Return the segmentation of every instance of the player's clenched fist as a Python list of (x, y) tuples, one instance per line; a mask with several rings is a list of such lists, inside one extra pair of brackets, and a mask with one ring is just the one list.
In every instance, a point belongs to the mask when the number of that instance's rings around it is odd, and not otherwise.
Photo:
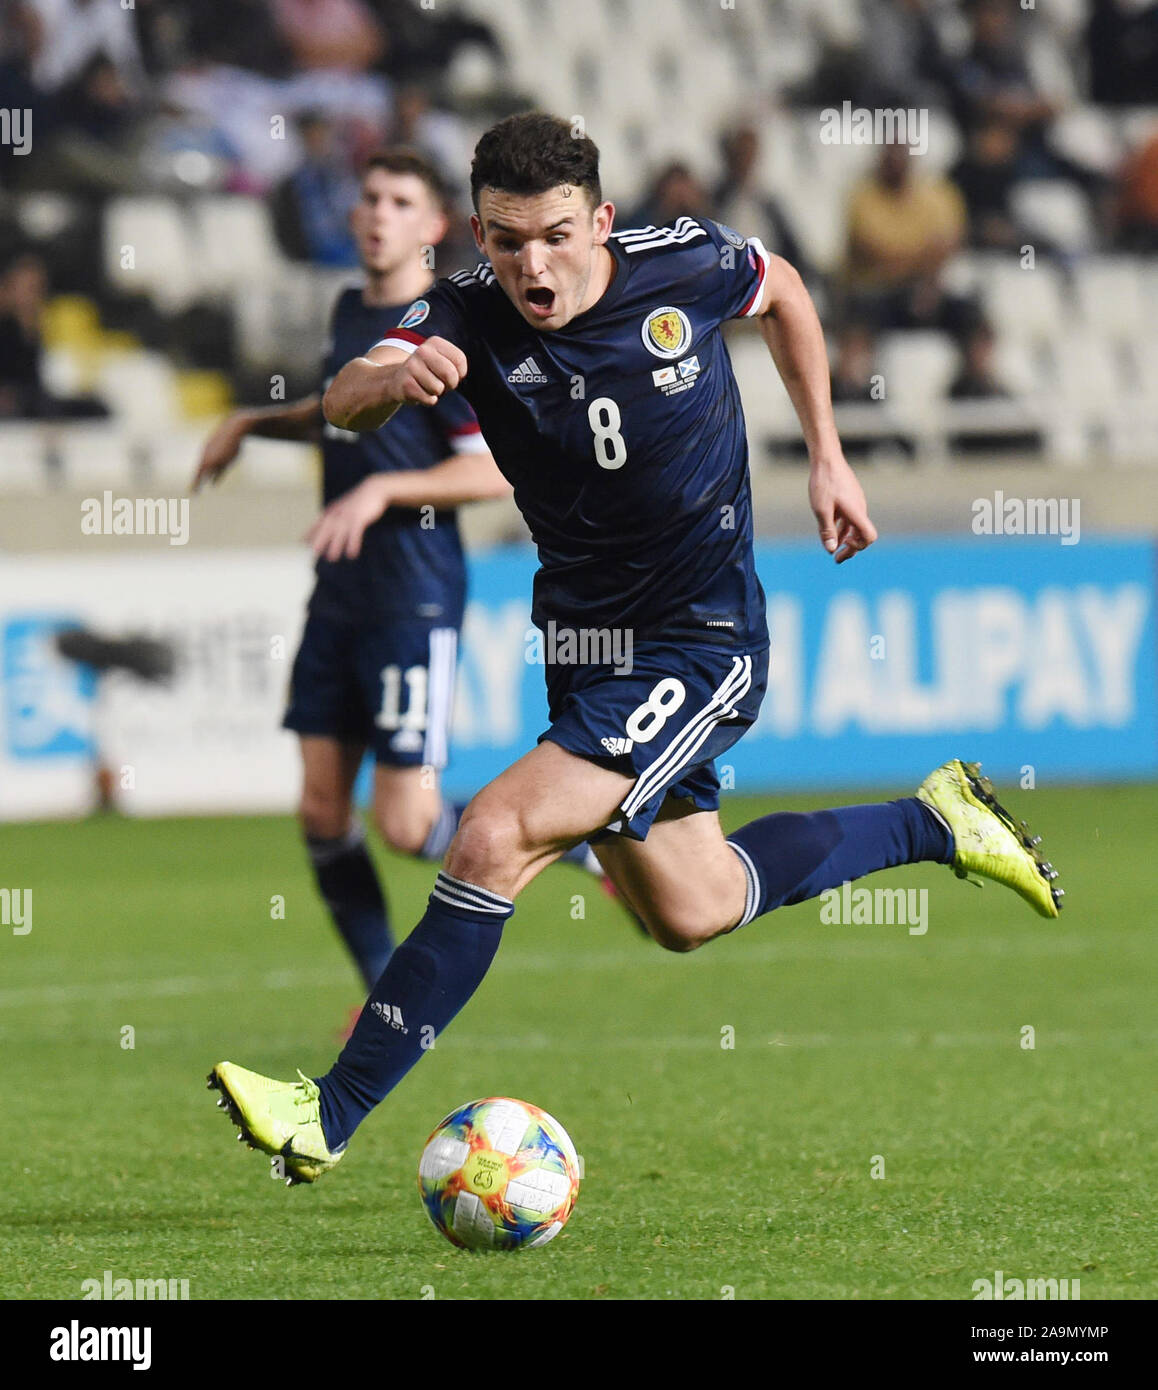
[(404, 402), (432, 406), (447, 391), (456, 389), (467, 372), (467, 358), (457, 346), (440, 337), (431, 337), (425, 341), (395, 370), (397, 374), (394, 399)]
[(346, 363), (328, 387), (323, 400), (324, 416), (333, 426), (355, 431), (377, 430), (403, 404), (435, 405), (447, 391), (455, 389), (467, 374), (467, 359), (461, 349), (445, 339), (435, 336), (426, 340), (410, 354), (395, 346), (377, 345), (364, 356)]

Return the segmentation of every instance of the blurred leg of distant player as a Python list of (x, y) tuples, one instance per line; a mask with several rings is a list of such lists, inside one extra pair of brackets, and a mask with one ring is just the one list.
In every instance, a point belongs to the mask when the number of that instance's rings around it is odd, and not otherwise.
[(378, 980), (394, 948), (385, 902), (365, 840), (364, 830), (352, 807), (353, 788), (365, 750), (364, 745), (344, 742), (328, 737), (303, 734), (300, 740), (303, 768), (303, 781), (299, 816), (319, 891), (368, 989)]
[[(353, 806), (353, 788), (366, 747), (328, 737), (304, 735), (300, 739), (303, 767), (300, 819), (319, 892), (369, 991), (374, 986), (389, 960), (394, 945), (388, 907), (366, 843), (364, 830)], [(443, 799), (436, 772), (430, 767), (400, 767), (378, 764), (375, 769), (373, 800), (375, 824), (384, 843), (399, 852), (434, 862), (441, 861), (455, 834), (465, 806)], [(562, 855), (567, 862), (591, 869), (598, 868), (586, 844), (579, 844)]]

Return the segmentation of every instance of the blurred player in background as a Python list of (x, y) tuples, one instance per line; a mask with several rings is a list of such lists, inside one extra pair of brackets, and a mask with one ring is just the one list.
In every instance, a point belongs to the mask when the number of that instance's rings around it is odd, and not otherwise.
[(458, 639), (466, 597), (466, 569), (454, 508), (469, 501), (510, 494), (488, 450), (473, 412), (460, 395), (448, 391), (434, 410), (408, 410), (386, 430), (355, 434), (325, 424), (320, 395), (338, 368), (382, 337), (433, 284), (432, 253), (448, 228), (441, 181), (433, 166), (413, 152), (395, 147), (368, 159), (351, 221), (365, 278), (364, 287), (344, 290), (336, 303), (322, 389), (301, 401), (235, 412), (206, 443), (193, 486), (222, 477), (248, 436), (322, 442), (324, 511), (309, 533), (319, 560), (305, 628), (293, 669), (290, 703), (283, 724), (298, 733), (304, 770), (299, 817), (321, 895), (369, 990), (383, 971), (393, 948), (388, 909), (352, 801), (355, 780), (367, 748), (376, 758), (372, 812), (384, 842), (400, 852), (440, 861), (453, 836), (462, 808), (443, 799), (437, 774), (447, 760)]

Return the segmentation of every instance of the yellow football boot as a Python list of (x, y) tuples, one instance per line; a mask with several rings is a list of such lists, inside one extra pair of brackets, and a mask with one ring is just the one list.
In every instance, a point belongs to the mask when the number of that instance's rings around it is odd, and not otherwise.
[(216, 1065), (208, 1076), (208, 1087), (222, 1092), (217, 1104), (240, 1129), (238, 1140), (283, 1160), (286, 1185), (314, 1181), (337, 1164), (347, 1149), (345, 1145), (336, 1151), (329, 1150), (320, 1121), (320, 1096), (317, 1084), (299, 1071), (297, 1082), (278, 1081), (226, 1061)]
[(955, 852), (952, 868), (960, 878), (978, 875), (1008, 886), (1031, 905), (1042, 917), (1057, 918), (1065, 891), (1053, 886), (1059, 874), (1037, 849), (1041, 837), (1031, 835), (1024, 821), (1018, 823), (998, 802), (991, 781), (980, 774), (980, 764), (952, 760), (929, 775), (917, 790), (917, 797), (941, 817), (954, 836)]

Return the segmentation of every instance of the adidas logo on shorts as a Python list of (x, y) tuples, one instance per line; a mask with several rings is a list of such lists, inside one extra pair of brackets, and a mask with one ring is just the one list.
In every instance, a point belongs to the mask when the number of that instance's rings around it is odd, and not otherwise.
[(516, 384), (544, 384), (548, 383), (548, 378), (540, 369), (533, 356), (528, 356), (507, 377), (508, 382)]
[(602, 746), (613, 756), (625, 755), (630, 752), (634, 745), (632, 739), (624, 737), (605, 737), (600, 740)]

